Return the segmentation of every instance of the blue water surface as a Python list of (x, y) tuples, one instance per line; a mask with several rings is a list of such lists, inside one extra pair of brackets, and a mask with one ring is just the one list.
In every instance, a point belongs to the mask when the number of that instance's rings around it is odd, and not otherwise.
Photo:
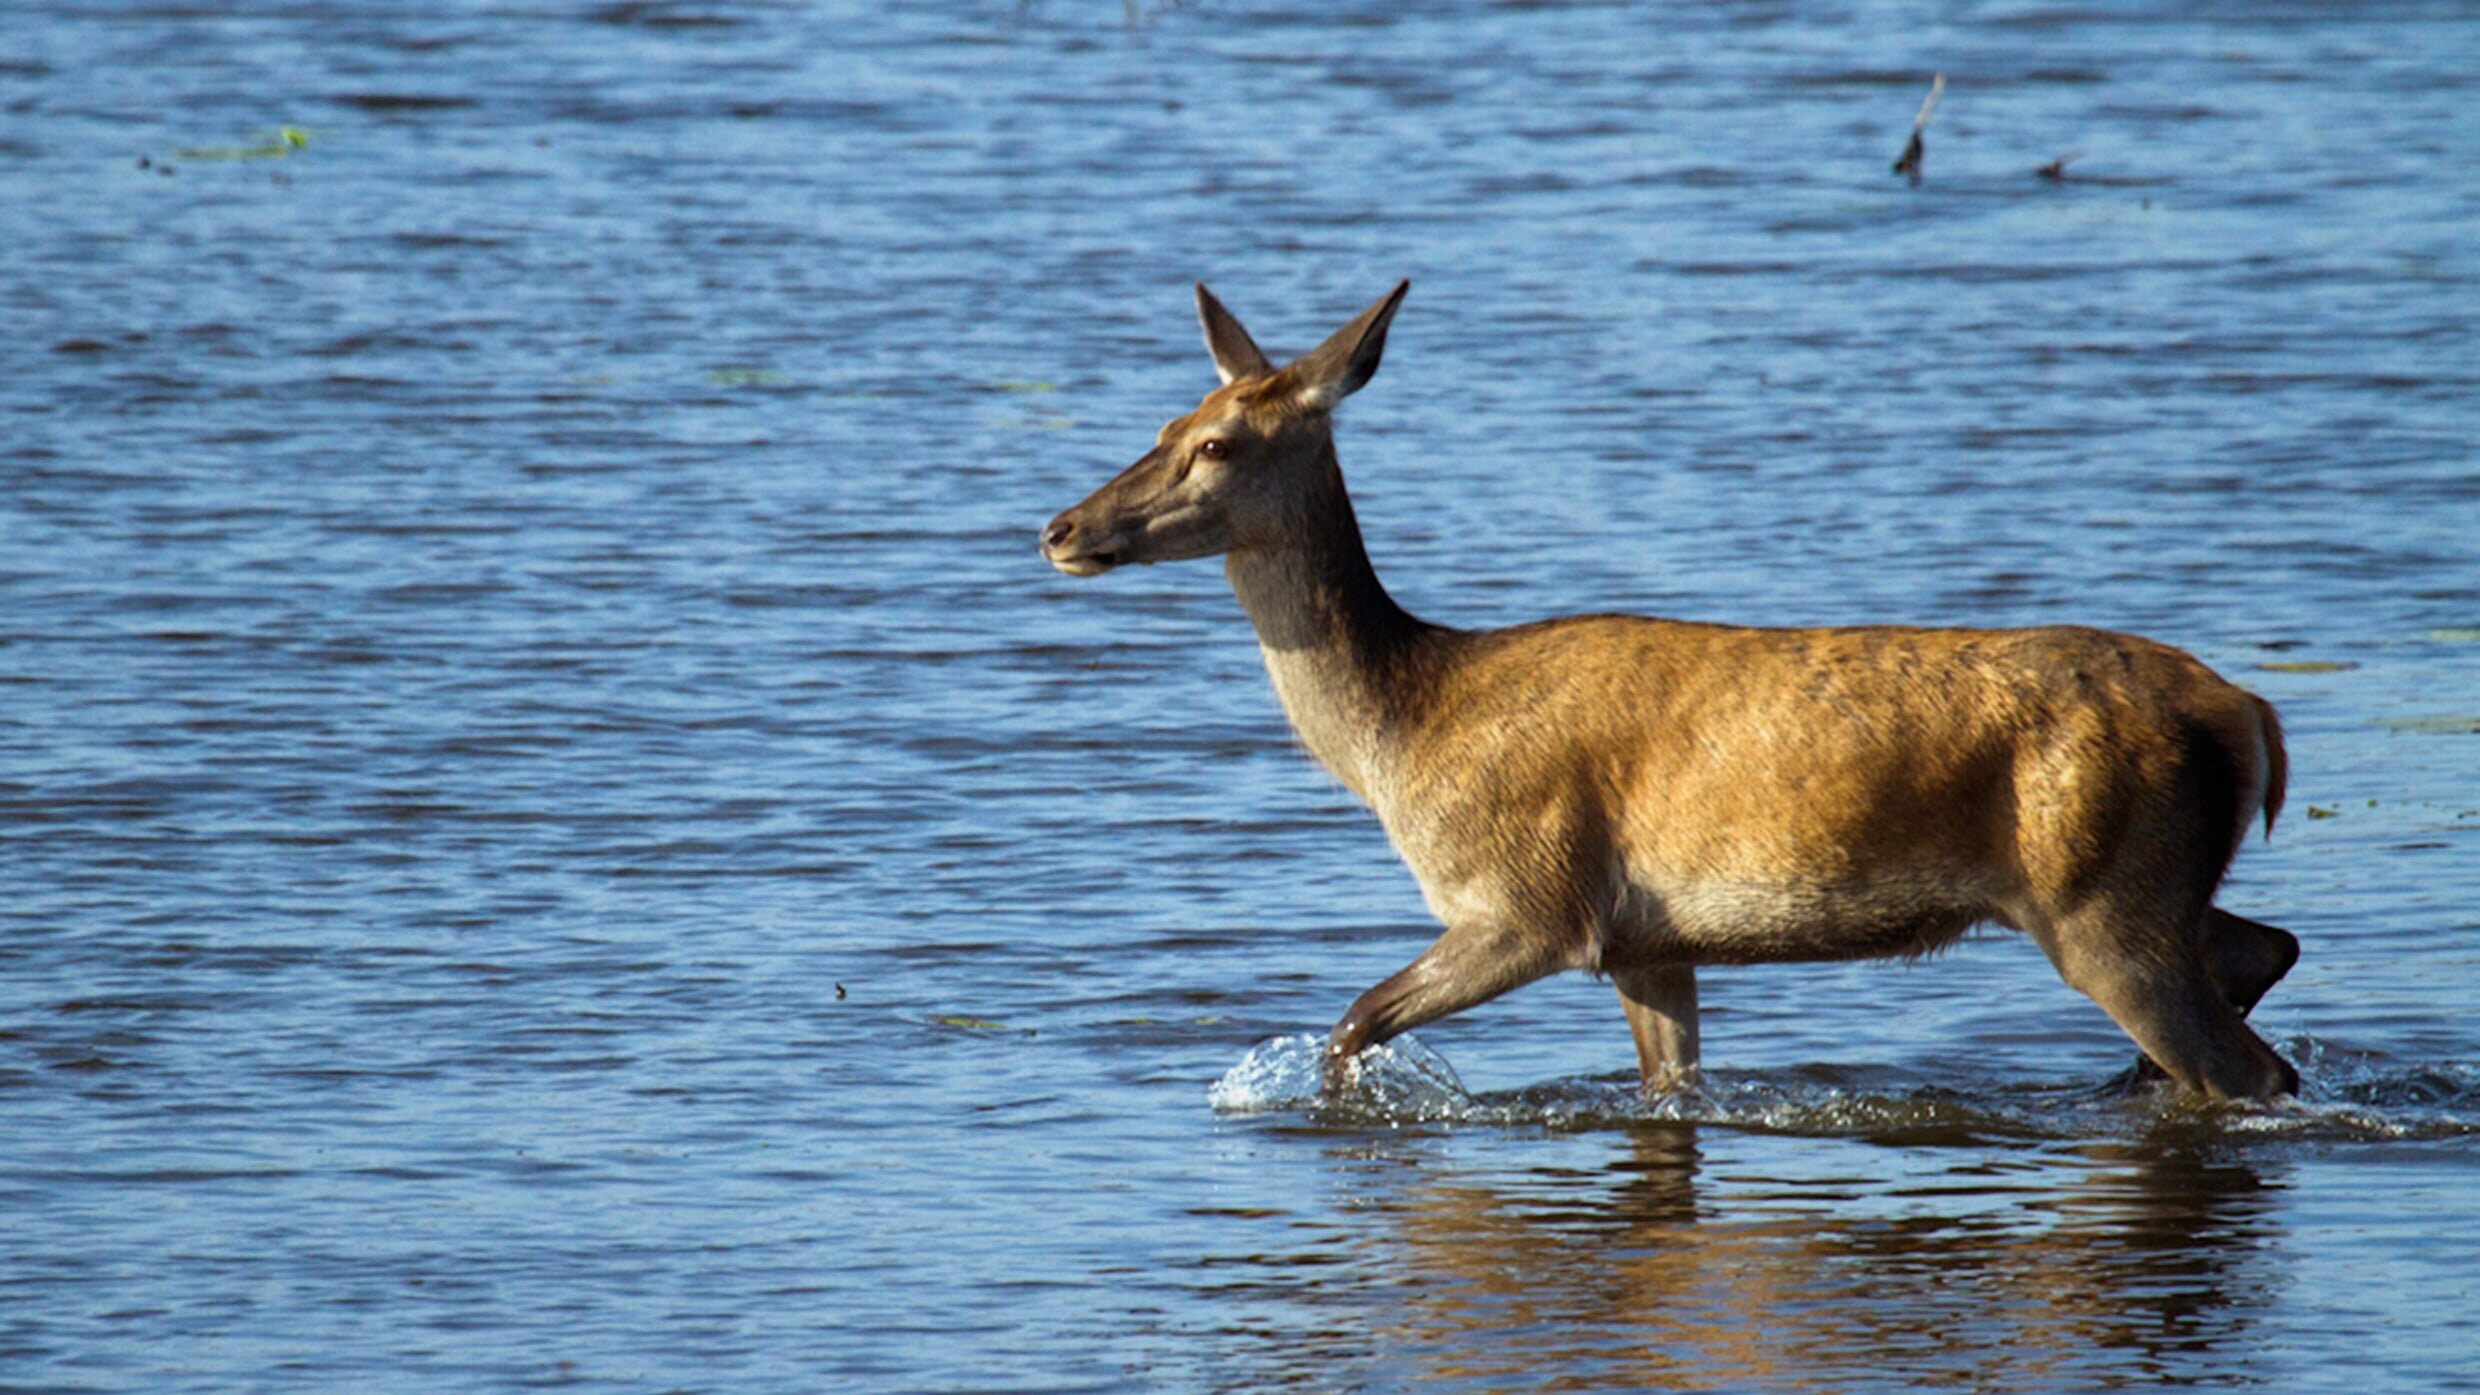
[[(2480, 1381), (2480, 505), (2480, 19), (2466, 5), (1076, 4), (93, 5), (30, 0), (0, 26), (0, 1388), (29, 1391), (1643, 1390), (2465, 1389)], [(1412, 609), (1465, 626), (1606, 608), (1748, 623), (2098, 623), (2182, 645), (2279, 704), (2290, 735), (2290, 809), (2223, 894), (2308, 945), (2256, 1020), (2306, 1075), (2300, 1103), (2234, 1112), (2106, 1091), (2128, 1043), (2018, 938), (1980, 938), (1933, 962), (1708, 972), (1705, 1079), (1648, 1103), (1610, 989), (1581, 977), (1539, 985), (1397, 1044), (1353, 1100), (1316, 1096), (1313, 1037), (1434, 932), (1374, 821), (1294, 747), (1219, 570), (1199, 563), (1074, 581), (1041, 564), (1032, 537), (1212, 387), (1187, 288), (1205, 278), (1274, 350), (1309, 345), (1408, 276), (1382, 375), (1343, 413), (1339, 445), (1377, 566)], [(1947, 75), (1918, 188), (1889, 172), (1934, 72)]]

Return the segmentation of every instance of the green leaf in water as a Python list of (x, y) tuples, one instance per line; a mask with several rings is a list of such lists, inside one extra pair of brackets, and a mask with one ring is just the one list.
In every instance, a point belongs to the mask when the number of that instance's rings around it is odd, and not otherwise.
[(2359, 663), (2347, 661), (2312, 660), (2294, 661), (2269, 661), (2260, 663), (2255, 667), (2264, 671), (2299, 674), (2318, 674), (2350, 671), (2360, 667)]
[(944, 1015), (931, 1018), (934, 1025), (975, 1032), (996, 1032), (1009, 1030), (1005, 1024), (987, 1019), (956, 1015)]
[(2480, 643), (2480, 628), (2451, 627), (2427, 631), (2424, 637), (2432, 641), (2450, 643)]
[(993, 390), (1004, 393), (1018, 394), (1053, 393), (1059, 390), (1056, 383), (1045, 380), (1009, 380), (997, 382), (992, 385)]
[(755, 388), (775, 388), (789, 385), (790, 379), (780, 373), (766, 369), (743, 367), (725, 367), (706, 374), (706, 381), (717, 386)]
[(2480, 734), (2480, 715), (2435, 715), (2380, 719), (2374, 725), (2390, 730), (2426, 734)]
[(294, 125), (279, 126), (269, 141), (252, 146), (185, 148), (174, 152), (181, 158), (206, 161), (220, 161), (280, 158), (307, 146), (309, 139), (305, 132)]

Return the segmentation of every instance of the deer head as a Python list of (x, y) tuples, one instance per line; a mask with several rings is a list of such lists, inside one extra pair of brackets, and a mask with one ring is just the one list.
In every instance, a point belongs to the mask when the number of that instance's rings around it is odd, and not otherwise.
[(1378, 368), (1389, 324), (1410, 284), (1406, 281), (1304, 356), (1277, 370), (1240, 323), (1202, 284), (1196, 288), (1199, 316), (1222, 386), (1207, 395), (1195, 410), (1164, 425), (1154, 448), (1079, 504), (1056, 517), (1040, 535), (1044, 556), (1062, 571), (1085, 577), (1122, 565), (1202, 558), (1278, 544), (1300, 534), (1328, 494), (1341, 495), (1332, 446), (1331, 412), (1343, 399), (1367, 383)]

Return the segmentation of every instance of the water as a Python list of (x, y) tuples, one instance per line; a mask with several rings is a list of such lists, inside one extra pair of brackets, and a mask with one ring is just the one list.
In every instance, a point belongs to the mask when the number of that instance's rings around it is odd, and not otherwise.
[[(1679, 7), (1110, 5), (96, 6), (36, 2), (0, 23), (0, 1165), (0, 1386), (22, 1390), (1339, 1390), (2450, 1389), (2480, 1385), (2480, 1055), (2467, 1001), (2480, 966), (2480, 130), (2468, 7)], [(2021, 939), (1979, 938), (1932, 962), (1708, 973), (1705, 1080), (1644, 1103), (1613, 994), (1582, 978), (1541, 985), (1400, 1042), (1352, 1100), (1316, 1100), (1304, 1040), (1428, 941), (1426, 914), (1370, 819), (1291, 747), (1236, 606), (1209, 565), (1070, 581), (1038, 562), (1033, 530), (1133, 457), (1210, 384), (1186, 285), (1206, 277), (1271, 349), (1308, 345), (1404, 275), (1415, 289), (1340, 441), (1379, 568), (1416, 612), (1476, 626), (1601, 607), (1767, 623), (2089, 621), (2179, 642), (2280, 703), (2292, 740), (2291, 812), (2224, 895), (2308, 945), (2258, 1020), (2307, 1075), (2300, 1103), (2225, 1112), (2104, 1090), (2129, 1048)], [(1932, 71), (1949, 74), (1917, 191), (1887, 173)]]

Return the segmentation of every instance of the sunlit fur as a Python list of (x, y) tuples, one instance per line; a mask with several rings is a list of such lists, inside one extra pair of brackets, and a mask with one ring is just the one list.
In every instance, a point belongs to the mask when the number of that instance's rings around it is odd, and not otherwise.
[(1649, 1085), (1693, 1067), (1699, 1047), (1694, 966), (1923, 955), (1990, 921), (2024, 931), (2173, 1078), (2215, 1097), (2266, 1097), (2295, 1088), (2296, 1076), (2241, 1020), (2297, 955), (2292, 937), (2210, 906), (2242, 828), (2279, 810), (2286, 764), (2273, 709), (2177, 649), (2092, 629), (1762, 629), (1597, 614), (1480, 632), (1434, 627), (1396, 607), (1371, 568), (1332, 447), (1331, 408), (1374, 373), (1402, 287), (1296, 362), (1276, 372), (1202, 286), (1199, 307), (1225, 385), (1163, 430), (1153, 451), (1045, 530), (1045, 555), (1069, 572), (1217, 554), (1256, 631), (1274, 688), (1307, 750), (1374, 809), (1446, 930), (1427, 953), (1356, 1001), (1330, 1038), (1338, 1076), (1364, 1047), (1562, 969), (1600, 970), (1619, 987)]

